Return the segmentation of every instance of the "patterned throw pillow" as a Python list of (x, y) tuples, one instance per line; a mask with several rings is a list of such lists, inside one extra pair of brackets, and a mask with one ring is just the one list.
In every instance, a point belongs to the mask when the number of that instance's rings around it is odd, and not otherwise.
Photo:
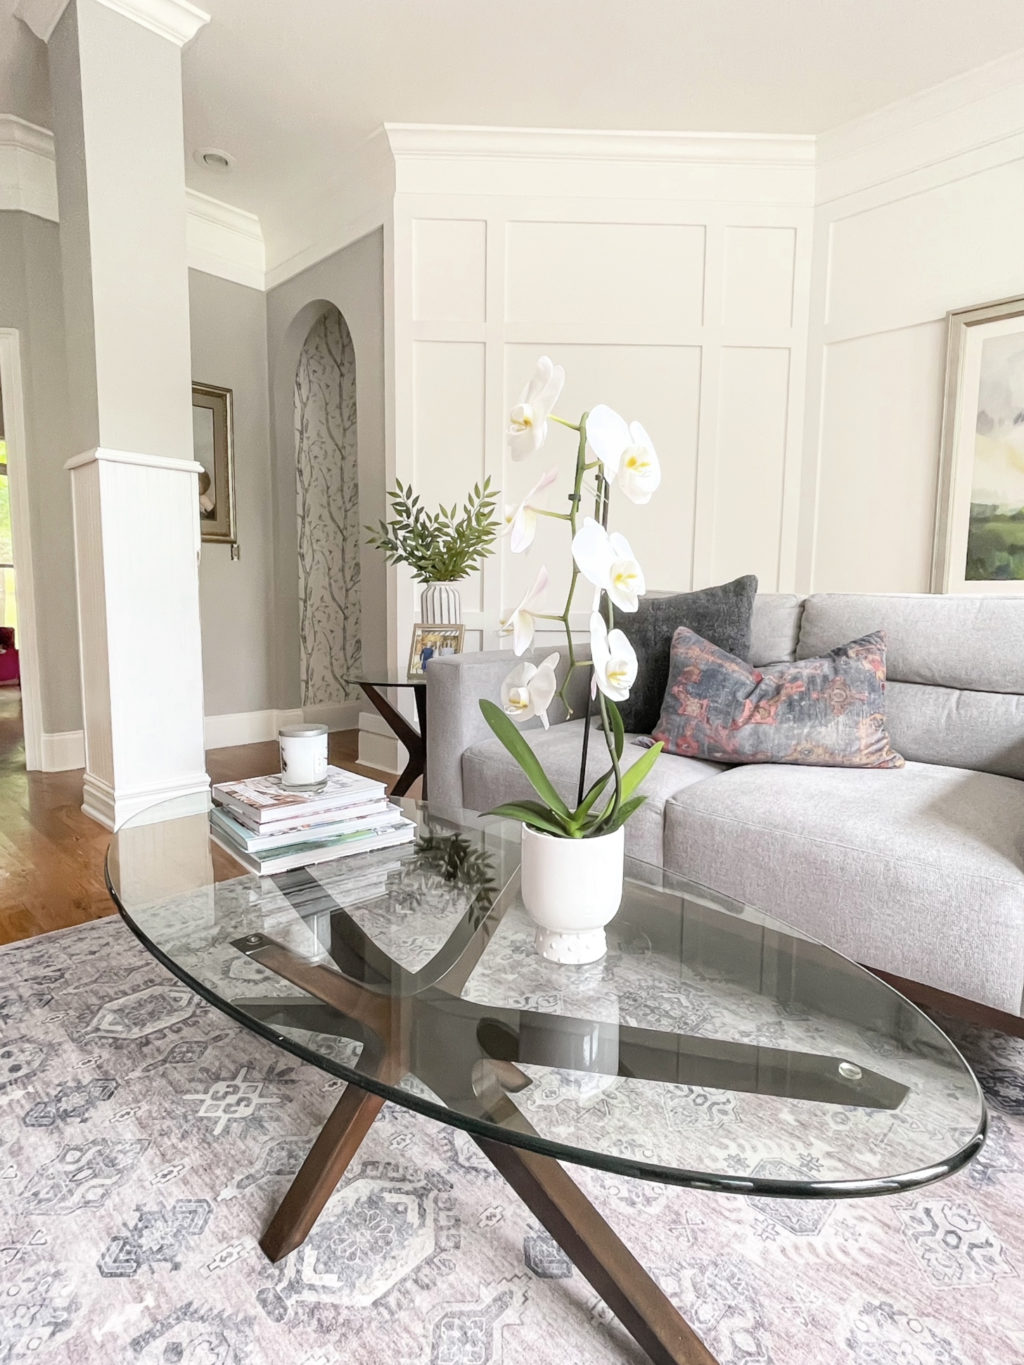
[(757, 669), (722, 650), (683, 626), (673, 636), (668, 685), (654, 739), (664, 742), (665, 752), (731, 763), (785, 763), (821, 766), (882, 768), (903, 767), (904, 759), (892, 748), (885, 721), (885, 635), (879, 631), (832, 650), (826, 656)]

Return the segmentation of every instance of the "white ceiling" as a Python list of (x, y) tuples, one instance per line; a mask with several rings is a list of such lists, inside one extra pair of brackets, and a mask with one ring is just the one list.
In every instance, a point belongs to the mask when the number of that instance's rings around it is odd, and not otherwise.
[[(187, 150), (212, 145), (232, 152), (237, 165), (225, 174), (187, 164), (190, 186), (259, 214), (331, 174), (340, 155), (384, 121), (577, 128), (816, 133), (1024, 46), (1023, 0), (198, 0), (213, 17), (183, 54)], [(0, 110), (49, 124), (43, 50), (11, 16), (14, 0), (0, 0)]]

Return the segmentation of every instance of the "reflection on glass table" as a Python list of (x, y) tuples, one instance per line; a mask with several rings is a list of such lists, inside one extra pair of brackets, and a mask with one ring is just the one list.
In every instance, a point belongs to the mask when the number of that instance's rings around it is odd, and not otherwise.
[(261, 879), (245, 874), (208, 839), (207, 817), (171, 803), (144, 813), (115, 835), (108, 861), (109, 885), (127, 924), (172, 972), (246, 1027), (350, 1083), (261, 1241), (274, 1260), (300, 1245), (386, 1099), (469, 1132), (654, 1360), (712, 1361), (693, 1332), (556, 1160), (707, 1190), (791, 1198), (869, 1197), (913, 1189), (952, 1173), (972, 1158), (984, 1139), (985, 1112), (977, 1082), (955, 1048), (928, 1018), (876, 978), (834, 952), (756, 911), (647, 865), (628, 861), (625, 893), (603, 961), (584, 967), (562, 967), (539, 958), (518, 892), (518, 828), (467, 814), (462, 824), (432, 819), (424, 803), (404, 803), (420, 830), (415, 844)]

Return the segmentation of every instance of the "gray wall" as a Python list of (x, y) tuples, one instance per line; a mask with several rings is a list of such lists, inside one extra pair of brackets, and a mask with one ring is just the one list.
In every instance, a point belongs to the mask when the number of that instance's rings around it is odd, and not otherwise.
[(274, 706), (272, 667), (275, 574), (272, 517), (265, 295), (261, 291), (190, 269), (189, 284), (193, 381), (233, 389), (236, 525), (241, 558), (233, 562), (228, 545), (203, 543), (201, 556), (200, 595), (206, 716), (270, 709)]
[(69, 426), (59, 235), (57, 224), (20, 212), (0, 212), (0, 325), (20, 331), (37, 632), (39, 655), (42, 724), (46, 733), (80, 730), (82, 723), (70, 478), (62, 466), (75, 451)]
[[(385, 455), (383, 233), (379, 229), (271, 290), (266, 297), (273, 450), (274, 528), (276, 575), (276, 699), (280, 708), (300, 705), (298, 565), (293, 391), (298, 358), (307, 333), (329, 302), (335, 305), (344, 317), (353, 338), (356, 362), (360, 520), (373, 523), (383, 514), (385, 501)], [(386, 566), (381, 555), (360, 542), (362, 641), (362, 665), (369, 675), (385, 668), (387, 655)]]
[[(328, 301), (340, 308), (351, 331), (356, 355), (361, 521), (371, 521), (383, 514), (385, 489), (383, 239), (379, 230), (266, 294), (196, 271), (189, 271), (193, 377), (234, 391), (236, 518), (241, 558), (232, 562), (227, 546), (204, 544), (200, 575), (206, 715), (299, 706), (298, 594), (293, 389), (298, 354), (310, 327)], [(25, 213), (0, 212), (0, 326), (16, 328), (21, 335), (43, 728), (47, 734), (78, 730), (82, 724), (70, 484), (63, 462), (76, 452), (69, 425), (60, 251), (57, 225)], [(363, 666), (372, 672), (386, 665), (386, 568), (380, 555), (361, 544)], [(268, 356), (271, 403), (268, 412)]]

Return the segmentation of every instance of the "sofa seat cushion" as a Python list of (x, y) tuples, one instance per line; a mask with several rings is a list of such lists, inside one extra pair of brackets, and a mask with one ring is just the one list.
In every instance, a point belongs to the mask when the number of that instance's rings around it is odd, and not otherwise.
[(671, 797), (665, 811), (665, 864), (673, 870), (763, 910), (862, 963), (1014, 1013), (1020, 1013), (1024, 973), (1024, 781), (911, 761), (902, 769), (868, 770), (749, 767), (731, 769), (713, 782), (695, 784)]
[[(626, 825), (626, 848), (628, 855), (661, 865), (663, 853), (662, 829), (666, 799), (690, 784), (722, 772), (722, 765), (693, 759), (661, 755), (640, 789), (649, 797)], [(497, 738), (479, 742), (465, 750), (462, 760), (465, 805), (469, 810), (486, 811), (503, 802), (537, 797), (521, 769)], [(556, 788), (570, 806), (576, 804), (579, 765), (583, 735), (582, 720), (554, 725), (548, 730), (531, 730), (524, 733)], [(608, 769), (608, 757), (603, 734), (595, 728), (590, 735), (587, 774), (587, 785)], [(633, 765), (646, 751), (627, 736), (622, 763), (624, 769)]]

